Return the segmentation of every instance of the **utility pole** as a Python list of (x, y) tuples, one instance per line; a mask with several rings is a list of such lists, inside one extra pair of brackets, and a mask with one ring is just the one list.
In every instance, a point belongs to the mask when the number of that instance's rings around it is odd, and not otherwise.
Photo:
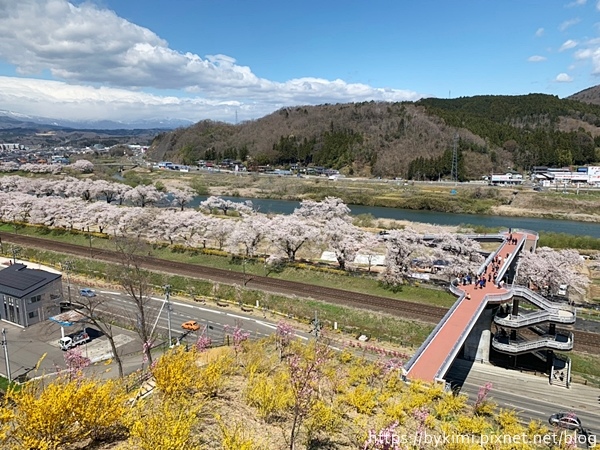
[(69, 307), (73, 306), (72, 305), (71, 289), (70, 276), (70, 272), (72, 268), (72, 261), (68, 260), (61, 264), (64, 271), (66, 272), (67, 276), (67, 285), (68, 295)]
[(165, 300), (167, 307), (167, 314), (168, 330), (169, 348), (172, 344), (172, 340), (171, 321), (171, 314), (170, 293), (171, 287), (170, 285), (166, 285), (164, 286), (165, 292)]
[(92, 234), (90, 231), (89, 225), (87, 228), (89, 240), (89, 247), (90, 253), (90, 257), (91, 259), (93, 255), (92, 246)]
[(6, 366), (6, 373), (8, 381), (9, 383), (11, 380), (11, 375), (9, 359), (6, 337), (6, 332), (4, 328), (2, 330), (2, 345), (4, 349), (5, 360)]
[(13, 258), (13, 264), (16, 264), (16, 256), (21, 253), (21, 248), (17, 246), (13, 245), (11, 246), (11, 250)]

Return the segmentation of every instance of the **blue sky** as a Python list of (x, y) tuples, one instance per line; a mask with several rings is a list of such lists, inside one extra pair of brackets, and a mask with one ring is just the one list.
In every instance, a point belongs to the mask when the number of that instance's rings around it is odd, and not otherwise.
[(600, 83), (600, 0), (437, 0), (408, 1), (396, 0), (310, 0), (299, 1), (234, 0), (100, 0), (96, 1), (36, 0), (0, 0), (0, 109), (55, 118), (129, 120), (152, 118), (210, 119), (230, 121), (256, 119), (284, 106), (361, 101), (413, 101), (423, 97), (455, 97), (485, 94), (512, 95), (540, 92), (564, 97)]

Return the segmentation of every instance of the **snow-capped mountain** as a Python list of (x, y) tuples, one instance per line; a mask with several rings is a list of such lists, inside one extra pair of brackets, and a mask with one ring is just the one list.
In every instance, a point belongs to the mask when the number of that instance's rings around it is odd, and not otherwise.
[(29, 128), (43, 126), (46, 128), (64, 128), (94, 130), (141, 129), (171, 129), (189, 126), (194, 123), (194, 121), (182, 119), (167, 118), (145, 119), (128, 122), (112, 121), (108, 120), (88, 121), (76, 121), (65, 119), (60, 119), (27, 115), (12, 111), (0, 110), (0, 129), (13, 128)]

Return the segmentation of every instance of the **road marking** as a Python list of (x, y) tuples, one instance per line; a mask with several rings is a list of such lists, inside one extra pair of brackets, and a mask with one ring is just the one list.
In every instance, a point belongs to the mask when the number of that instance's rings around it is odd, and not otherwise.
[(271, 324), (264, 322), (263, 322), (259, 320), (255, 320), (255, 323), (259, 325), (260, 325), (273, 329), (277, 329), (277, 327)]
[[(194, 304), (183, 303), (175, 302), (170, 302), (172, 305), (186, 307), (203, 311), (215, 314), (219, 314), (220, 315), (224, 314), (223, 312), (206, 308), (201, 307)], [(164, 299), (160, 299), (152, 298), (156, 300), (164, 301)]]
[(104, 291), (97, 291), (103, 294), (120, 295), (122, 294), (120, 292)]
[(226, 315), (231, 317), (246, 320), (253, 320), (250, 318), (245, 316), (241, 316), (229, 313), (226, 313)]

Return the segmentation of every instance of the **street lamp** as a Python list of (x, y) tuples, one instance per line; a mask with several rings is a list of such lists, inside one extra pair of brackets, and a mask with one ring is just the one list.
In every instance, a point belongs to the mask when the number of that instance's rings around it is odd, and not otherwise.
[(173, 343), (172, 342), (171, 320), (171, 310), (170, 297), (171, 285), (166, 285), (164, 286), (165, 294), (165, 300), (167, 308), (167, 313), (168, 331), (169, 347), (171, 347)]

